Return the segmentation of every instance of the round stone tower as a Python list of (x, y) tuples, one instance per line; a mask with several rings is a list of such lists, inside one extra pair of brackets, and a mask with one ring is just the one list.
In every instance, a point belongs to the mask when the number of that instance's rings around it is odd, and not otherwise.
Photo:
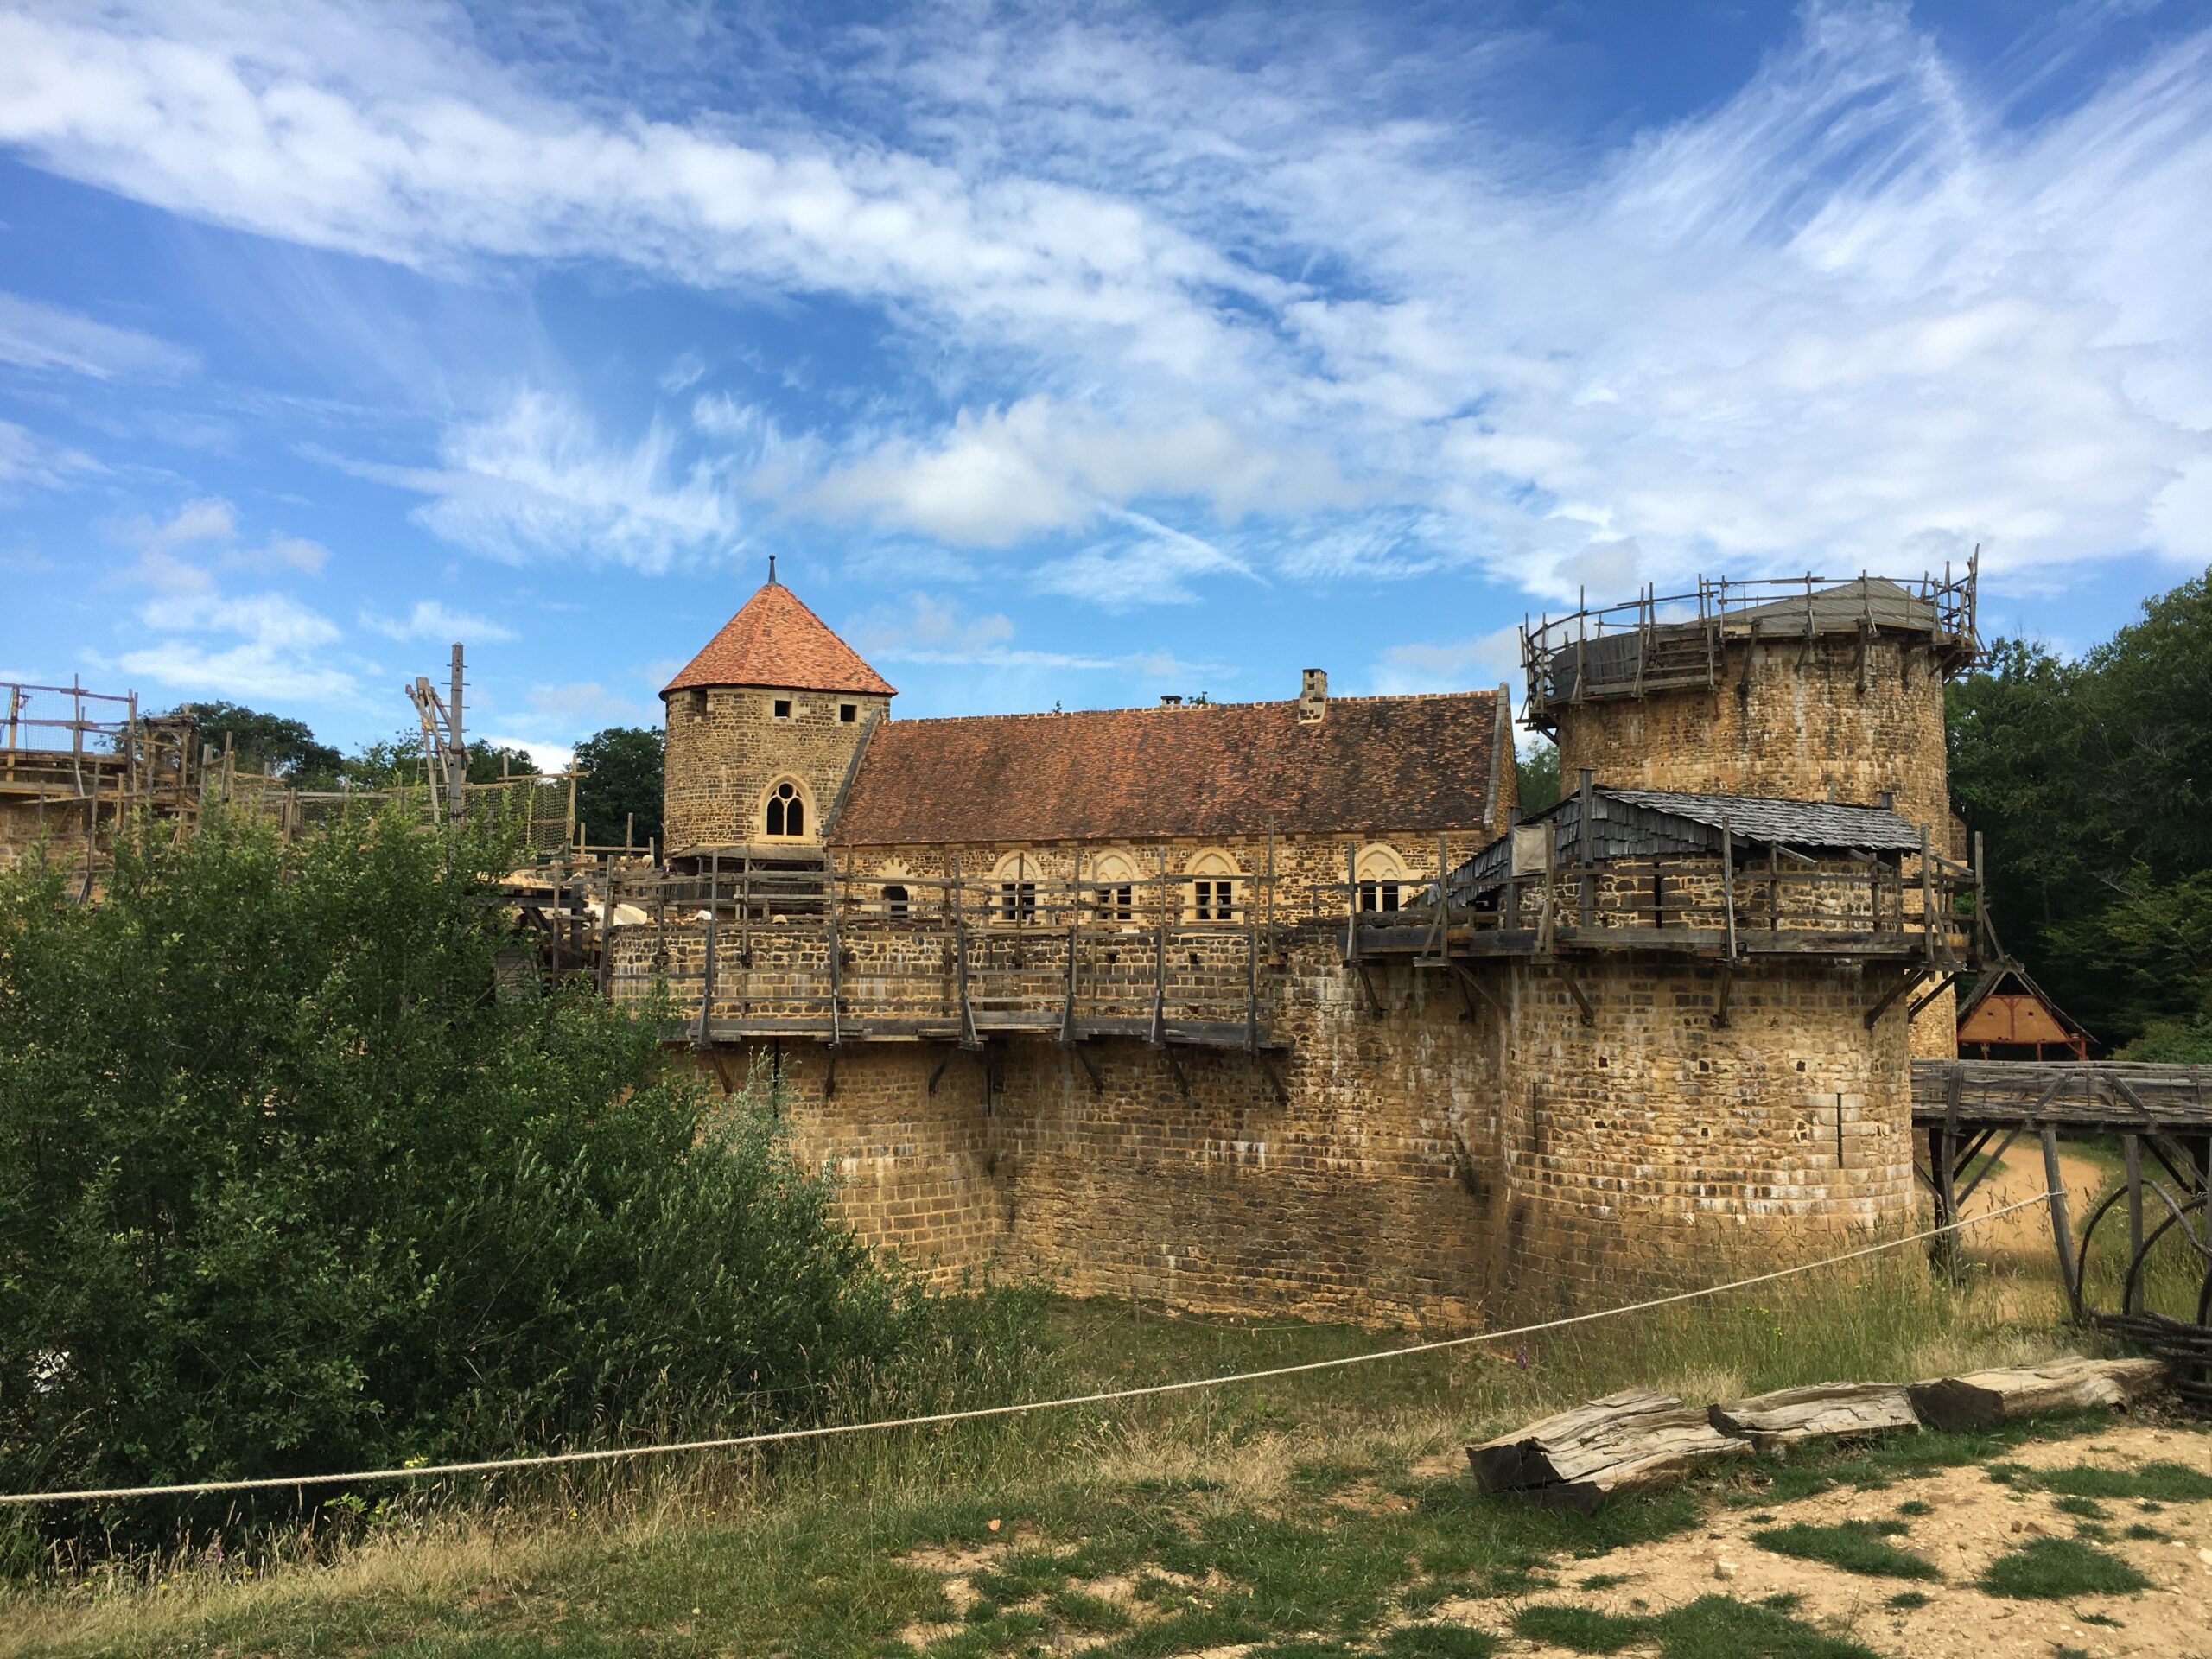
[[(1586, 769), (1600, 785), (1891, 807), (1911, 823), (1926, 826), (1933, 849), (1954, 858), (1945, 735), (1945, 682), (1976, 660), (1974, 568), (1961, 579), (1748, 582), (1700, 581), (1696, 593), (1669, 601), (1648, 594), (1631, 602), (1544, 620), (1524, 633), (1528, 723), (1554, 735), (1563, 788), (1572, 790)], [(1947, 990), (1930, 1001), (1913, 1024), (1914, 1054), (1948, 1058), (1955, 1052), (1954, 999)]]
[(683, 864), (707, 851), (760, 846), (818, 847), (868, 733), (887, 713), (895, 690), (790, 590), (775, 581), (772, 576), (663, 690), (666, 715), (664, 833), (671, 860)]

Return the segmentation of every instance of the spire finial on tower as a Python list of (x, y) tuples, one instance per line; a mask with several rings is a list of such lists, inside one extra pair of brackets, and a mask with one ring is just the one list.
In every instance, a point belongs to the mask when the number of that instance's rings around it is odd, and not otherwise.
[(772, 553), (768, 556), (768, 585), (775, 585), (777, 581), (776, 571), (776, 556)]

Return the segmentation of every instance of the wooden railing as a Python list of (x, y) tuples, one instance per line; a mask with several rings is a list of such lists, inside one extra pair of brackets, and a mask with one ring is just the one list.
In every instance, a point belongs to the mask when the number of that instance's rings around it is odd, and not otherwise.
[(610, 892), (613, 925), (599, 966), (602, 985), (615, 999), (639, 1002), (664, 987), (684, 1035), (700, 1043), (785, 1034), (841, 1041), (925, 1037), (974, 1045), (993, 1032), (1045, 1033), (1071, 1042), (1108, 1034), (1255, 1050), (1273, 1046), (1272, 1027), (1293, 918), (1276, 914), (1273, 876), (1173, 874), (1080, 880), (969, 876), (957, 865), (944, 877), (858, 875), (745, 856), (693, 875), (615, 874)]
[(1581, 605), (1566, 615), (1523, 620), (1522, 651), (1530, 716), (1542, 722), (1562, 705), (1590, 700), (1635, 697), (1669, 689), (1717, 683), (1727, 643), (1761, 637), (1802, 639), (1822, 633), (1921, 632), (1948, 662), (1964, 667), (1980, 654), (1976, 622), (1977, 556), (1963, 577), (1927, 575), (1908, 580), (1859, 578), (1852, 579), (1813, 576), (1744, 581), (1699, 579), (1694, 590), (1661, 596), (1650, 587), (1630, 601), (1602, 607)]

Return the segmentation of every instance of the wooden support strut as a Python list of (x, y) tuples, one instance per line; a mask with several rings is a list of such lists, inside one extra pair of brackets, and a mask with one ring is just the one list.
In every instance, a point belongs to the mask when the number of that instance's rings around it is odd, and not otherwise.
[(1554, 975), (1568, 991), (1580, 1010), (1581, 1023), (1586, 1027), (1595, 1026), (1595, 1009), (1570, 969), (1563, 963), (1554, 963)]
[(1095, 1064), (1082, 1043), (1070, 1044), (1071, 1050), (1088, 1077), (1094, 1093), (1103, 1095), (1103, 1080)]

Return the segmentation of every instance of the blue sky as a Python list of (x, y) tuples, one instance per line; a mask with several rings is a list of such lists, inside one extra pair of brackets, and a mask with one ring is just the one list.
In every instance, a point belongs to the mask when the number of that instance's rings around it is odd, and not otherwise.
[(899, 687), (902, 715), (1293, 695), (1300, 666), (1325, 665), (1339, 692), (1458, 689), (1509, 677), (1523, 611), (1713, 574), (1916, 572), (1983, 548), (1985, 627), (2082, 647), (2212, 558), (2212, 29), (2194, 5), (1557, 5), (761, 9), (688, 3), (240, 7), (212, 0), (0, 10), (0, 677), (135, 689), (152, 705), (219, 696), (299, 715), (343, 743), (405, 724), (402, 683), (468, 643), (477, 730), (554, 755), (602, 725), (658, 720), (657, 689), (760, 582), (767, 562)]

